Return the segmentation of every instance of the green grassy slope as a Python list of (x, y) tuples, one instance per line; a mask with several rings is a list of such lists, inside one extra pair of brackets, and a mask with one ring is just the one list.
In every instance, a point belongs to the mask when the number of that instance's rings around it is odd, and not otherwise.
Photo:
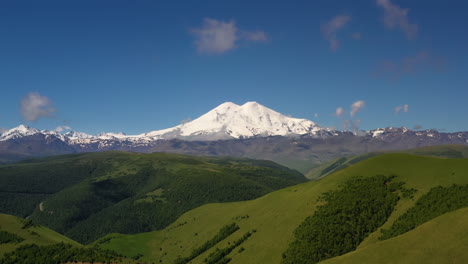
[[(401, 199), (395, 209), (383, 227), (388, 227), (407, 209), (412, 206), (419, 197), (431, 188), (439, 185), (448, 186), (454, 183), (461, 184), (468, 184), (468, 159), (451, 159), (417, 156), (409, 154), (394, 154), (386, 154), (368, 159), (344, 169), (322, 179), (290, 187), (274, 192), (252, 201), (221, 204), (209, 204), (195, 209), (186, 213), (164, 230), (136, 235), (112, 235), (100, 241), (104, 248), (115, 249), (129, 255), (143, 254), (145, 260), (171, 264), (178, 257), (184, 257), (190, 255), (191, 250), (212, 237), (221, 227), (234, 221), (240, 226), (239, 230), (216, 246), (220, 248), (225, 247), (250, 230), (258, 230), (255, 234), (241, 245), (246, 249), (240, 253), (236, 250), (229, 254), (232, 259), (231, 263), (279, 263), (282, 255), (293, 238), (293, 231), (306, 217), (313, 214), (317, 205), (317, 198), (324, 192), (335, 189), (343, 182), (356, 176), (397, 175), (396, 181), (406, 181), (405, 187), (418, 189), (414, 200), (408, 199)], [(380, 228), (363, 241), (362, 248), (376, 243), (380, 234)], [(201, 263), (214, 249), (213, 247), (190, 263)], [(126, 246), (130, 244), (135, 247)]]
[(23, 229), (26, 220), (10, 215), (0, 214), (0, 231), (6, 231), (15, 234), (20, 237), (24, 239), (21, 243), (12, 243), (0, 244), (0, 256), (5, 253), (12, 251), (18, 247), (22, 245), (31, 244), (44, 245), (48, 245), (62, 242), (70, 244), (76, 246), (80, 246), (80, 244), (58, 233), (43, 226), (31, 226)]
[(313, 180), (321, 179), (338, 171), (346, 168), (352, 165), (362, 161), (379, 155), (384, 154), (384, 152), (371, 152), (373, 153), (368, 153), (360, 155), (342, 157), (326, 162), (319, 166), (309, 171), (305, 174), (306, 178)]
[(415, 229), (399, 236), (391, 239), (375, 243), (363, 248), (338, 257), (321, 262), (322, 264), (355, 263), (416, 263), (466, 263), (468, 259), (468, 252), (466, 248), (468, 244), (468, 208), (464, 208), (443, 215), (423, 224)]
[(431, 146), (408, 150), (407, 153), (418, 155), (430, 156), (450, 158), (468, 158), (468, 146), (464, 145), (443, 145), (439, 146)]
[(82, 243), (89, 243), (100, 237), (113, 232), (128, 233), (137, 233), (160, 229), (170, 224), (186, 211), (207, 203), (237, 201), (253, 199), (279, 189), (306, 181), (305, 177), (298, 172), (269, 161), (236, 158), (194, 157), (185, 155), (160, 153), (148, 154), (117, 152), (105, 152), (52, 157), (29, 161), (11, 165), (0, 166), (0, 212), (30, 217), (34, 222), (45, 225)]
[(387, 153), (405, 153), (423, 156), (428, 156), (446, 158), (468, 158), (468, 146), (464, 145), (440, 145), (438, 146), (432, 146), (400, 151), (389, 151), (373, 152), (360, 155), (350, 156), (341, 157), (336, 159), (325, 162), (319, 166), (312, 169), (304, 175), (309, 179), (314, 180), (322, 178), (359, 162), (367, 159), (373, 157)]

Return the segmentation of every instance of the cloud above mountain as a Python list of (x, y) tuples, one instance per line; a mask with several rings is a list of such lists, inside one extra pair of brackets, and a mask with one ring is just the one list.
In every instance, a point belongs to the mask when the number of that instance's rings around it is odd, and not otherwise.
[(55, 131), (60, 133), (67, 130), (69, 130), (73, 129), (69, 126), (60, 126), (56, 127)]
[(401, 112), (407, 113), (409, 110), (409, 105), (407, 104), (403, 104), (405, 105), (398, 106), (397, 105), (394, 109), (395, 114), (399, 114)]
[(321, 30), (324, 37), (329, 43), (330, 48), (332, 51), (336, 51), (339, 47), (340, 45), (340, 41), (339, 41), (337, 36), (338, 32), (346, 26), (351, 19), (351, 16), (345, 15), (338, 15), (332, 18), (321, 26)]
[(384, 10), (383, 21), (385, 26), (389, 29), (393, 29), (397, 28), (403, 31), (406, 35), (408, 39), (412, 39), (416, 38), (418, 33), (419, 27), (418, 25), (410, 22), (408, 17), (409, 9), (399, 7), (398, 5), (394, 4), (389, 0), (376, 0), (376, 4)]
[(47, 97), (42, 95), (37, 92), (32, 92), (23, 97), (20, 103), (20, 109), (22, 117), (27, 121), (36, 121), (41, 118), (53, 116), (56, 111), (52, 101)]
[(335, 112), (335, 116), (339, 118), (341, 121), (341, 125), (343, 130), (349, 130), (353, 131), (356, 135), (360, 134), (360, 125), (362, 121), (361, 119), (355, 119), (356, 114), (364, 108), (366, 104), (364, 100), (358, 100), (351, 104), (350, 109), (350, 118), (347, 118), (345, 109), (341, 107), (336, 108)]
[(351, 109), (350, 114), (351, 118), (355, 118), (354, 117), (356, 114), (358, 112), (363, 108), (365, 107), (365, 102), (361, 100), (355, 102), (351, 105)]
[(335, 112), (335, 116), (339, 117), (343, 116), (345, 112), (344, 111), (343, 107), (339, 107), (337, 108), (336, 108)]
[(191, 29), (190, 31), (195, 37), (195, 45), (199, 54), (222, 54), (228, 51), (235, 49), (240, 41), (251, 42), (265, 42), (269, 40), (267, 34), (263, 31), (248, 31), (239, 29), (234, 20), (227, 21), (223, 21), (210, 18), (204, 18), (203, 22), (201, 27)]

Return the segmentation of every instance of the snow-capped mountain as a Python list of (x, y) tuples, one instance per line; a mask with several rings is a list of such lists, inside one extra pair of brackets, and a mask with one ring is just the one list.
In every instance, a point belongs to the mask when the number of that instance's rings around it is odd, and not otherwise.
[(40, 131), (34, 128), (29, 127), (24, 125), (19, 125), (21, 126), (16, 127), (4, 132), (4, 133), (0, 135), (0, 141), (4, 141), (12, 139), (15, 139), (23, 137), (35, 135), (40, 133)]
[(313, 122), (306, 119), (291, 118), (266, 107), (256, 102), (248, 102), (242, 105), (238, 105), (231, 102), (227, 102), (222, 104), (198, 118), (194, 120), (172, 128), (146, 133), (138, 136), (155, 139), (167, 139), (178, 138), (188, 140), (204, 140), (234, 139), (264, 136), (291, 136), (309, 134), (315, 135), (323, 129)]
[[(9, 130), (0, 135), (0, 142), (35, 135), (43, 135), (47, 138), (56, 138), (72, 146), (78, 146), (89, 151), (89, 145), (93, 148), (109, 148), (124, 145), (130, 147), (153, 146), (158, 140), (165, 140), (178, 139), (188, 141), (212, 141), (234, 139), (241, 139), (274, 136), (294, 137), (303, 136), (309, 136), (315, 138), (327, 138), (350, 133), (321, 127), (310, 120), (289, 117), (264, 106), (256, 102), (250, 102), (240, 105), (231, 102), (227, 102), (222, 104), (196, 119), (171, 128), (153, 131), (137, 135), (127, 135), (123, 133), (101, 133), (97, 135), (90, 135), (82, 132), (70, 131), (62, 134), (56, 131), (41, 130), (22, 125)], [(396, 140), (404, 135), (407, 137), (412, 136), (428, 138), (435, 140), (457, 140), (467, 144), (466, 132), (452, 133), (440, 133), (434, 130), (414, 131), (406, 128), (386, 127), (363, 132), (358, 135), (385, 140)]]
[(340, 156), (366, 153), (370, 151), (393, 150), (444, 144), (468, 144), (468, 132), (442, 133), (435, 130), (414, 131), (407, 128), (390, 127), (358, 132), (341, 131), (324, 128), (309, 120), (289, 117), (275, 111), (255, 102), (248, 102), (242, 105), (227, 102), (222, 104), (196, 119), (171, 128), (135, 135), (126, 135), (122, 133), (103, 133), (94, 135), (73, 131), (62, 133), (56, 131), (40, 130), (22, 125), (0, 134), (0, 163), (13, 161), (31, 157), (73, 153), (115, 150), (141, 152), (173, 152), (197, 155), (219, 155), (271, 159), (281, 163), (281, 157), (297, 156), (297, 162), (306, 162), (312, 157), (318, 163)]
[(63, 135), (65, 136), (69, 139), (71, 140), (84, 139), (94, 138), (94, 136), (81, 132), (71, 131), (67, 132)]
[[(246, 157), (272, 160), (295, 169), (301, 169), (303, 173), (309, 168), (342, 156), (361, 154), (376, 151), (400, 150), (418, 147), (446, 144), (468, 144), (468, 132), (442, 133), (435, 130), (414, 131), (407, 128), (386, 127), (357, 133), (322, 128), (310, 120), (288, 117), (255, 102), (249, 102), (242, 105), (231, 103), (225, 103), (194, 120), (171, 128), (135, 135), (126, 135), (122, 133), (103, 133), (95, 135), (72, 131), (63, 134), (56, 131), (40, 130), (22, 125), (7, 131), (0, 135), (0, 163), (12, 162), (28, 158), (72, 153), (106, 151), (113, 150), (139, 152), (171, 152), (195, 155), (213, 155)], [(463, 155), (452, 152), (454, 158)]]
[(334, 131), (322, 128), (310, 120), (294, 118), (286, 116), (262, 105), (256, 102), (248, 102), (242, 105), (238, 105), (227, 101), (198, 118), (192, 121), (167, 129), (153, 131), (137, 135), (127, 135), (123, 133), (101, 133), (97, 135), (90, 135), (82, 132), (70, 131), (64, 134), (54, 131), (44, 130), (42, 131), (22, 125), (6, 132), (0, 137), (0, 141), (22, 137), (41, 133), (45, 135), (53, 135), (71, 144), (76, 143), (83, 144), (81, 143), (109, 140), (139, 142), (146, 142), (164, 139), (202, 140), (209, 141), (224, 139), (235, 139), (268, 136), (295, 136), (308, 134), (309, 135), (329, 135)]

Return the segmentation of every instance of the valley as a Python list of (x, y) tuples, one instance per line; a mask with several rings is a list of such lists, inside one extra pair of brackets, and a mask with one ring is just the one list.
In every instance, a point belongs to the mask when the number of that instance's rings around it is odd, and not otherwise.
[(26, 217), (37, 223), (47, 226), (82, 243), (89, 243), (104, 235), (115, 232), (124, 233), (136, 233), (164, 228), (186, 211), (207, 203), (239, 201), (253, 199), (279, 189), (306, 181), (305, 177), (300, 173), (269, 161), (261, 161), (238, 158), (193, 157), (179, 154), (143, 154), (119, 152), (96, 153), (60, 156), (28, 161), (12, 165), (0, 166), (1, 197), (0, 212)]
[[(405, 153), (377, 153), (337, 160), (323, 167), (317, 180), (308, 181), (300, 173), (268, 161), (232, 158), (194, 157), (177, 154), (146, 154), (110, 152), (59, 156), (27, 161), (13, 165), (0, 166), (0, 180), (11, 190), (17, 189), (23, 196), (30, 187), (45, 196), (38, 199), (34, 193), (21, 198), (17, 195), (6, 196), (9, 203), (1, 202), (2, 210), (28, 218), (31, 223), (49, 226), (43, 240), (31, 238), (31, 231), (19, 229), (20, 224), (5, 224), (11, 222), (26, 223), (4, 214), (0, 224), (3, 229), (26, 239), (18, 244), (9, 242), (0, 246), (1, 252), (12, 252), (23, 244), (52, 245), (57, 242), (71, 243), (72, 247), (83, 247), (78, 242), (106, 252), (116, 252), (123, 263), (141, 262), (151, 263), (290, 263), (284, 259), (297, 234), (306, 235), (308, 231), (295, 231), (330, 201), (323, 202), (328, 192), (340, 196), (340, 190), (354, 182), (357, 188), (364, 188), (362, 193), (351, 191), (361, 203), (365, 194), (364, 181), (381, 177), (396, 200), (385, 216), (374, 228), (368, 229), (352, 247), (334, 256), (319, 259), (325, 263), (359, 263), (370, 258), (380, 263), (394, 263), (384, 257), (392, 252), (404, 250), (404, 245), (421, 241), (407, 254), (398, 254), (401, 261), (423, 258), (430, 262), (446, 258), (458, 262), (464, 258), (464, 235), (468, 230), (464, 222), (468, 198), (466, 190), (468, 186), (468, 159), (464, 158), (468, 150), (466, 146), (448, 145), (410, 150)], [(433, 209), (414, 214), (423, 217), (395, 235), (383, 236), (401, 223), (408, 213), (417, 209), (420, 203)], [(39, 182), (50, 182), (69, 170), (74, 163), (76, 175), (63, 182), (55, 180), (56, 186), (41, 187)], [(429, 234), (436, 240), (441, 239), (451, 246), (432, 250), (435, 244), (424, 239)], [(189, 190), (185, 187), (176, 192), (184, 184), (184, 173), (190, 173)], [(11, 202), (21, 203), (30, 200), (30, 206), (10, 207)], [(328, 220), (340, 225), (338, 215), (331, 213)], [(305, 242), (304, 249), (296, 249), (297, 254), (310, 247), (317, 242)], [(31, 170), (35, 171), (36, 181), (29, 182), (32, 178), (28, 176)], [(337, 236), (339, 242), (341, 234), (324, 233), (325, 237)], [(337, 200), (336, 206), (353, 200), (349, 197), (341, 202)], [(140, 170), (150, 165), (154, 170)], [(88, 250), (86, 254), (103, 254)], [(161, 217), (173, 214), (165, 221)], [(432, 232), (433, 227), (444, 231)], [(310, 263), (296, 260), (291, 263)], [(440, 199), (438, 204), (429, 199)], [(425, 254), (429, 249), (434, 256)], [(198, 199), (208, 193), (209, 197)], [(222, 183), (214, 179), (221, 177)], [(227, 231), (229, 225), (235, 229)], [(218, 189), (223, 191), (216, 195)]]

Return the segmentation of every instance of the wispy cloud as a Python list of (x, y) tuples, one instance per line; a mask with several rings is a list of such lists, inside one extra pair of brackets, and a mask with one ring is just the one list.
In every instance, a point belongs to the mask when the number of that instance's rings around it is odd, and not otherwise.
[(336, 51), (340, 45), (340, 41), (338, 40), (337, 35), (338, 31), (345, 27), (347, 23), (351, 20), (351, 16), (345, 15), (339, 15), (334, 17), (330, 20), (325, 23), (321, 25), (321, 30), (325, 38), (329, 43), (331, 50)]
[(355, 102), (351, 105), (351, 109), (350, 114), (351, 118), (355, 118), (354, 117), (356, 114), (358, 112), (363, 108), (365, 107), (365, 102), (361, 100)]
[(68, 126), (60, 126), (56, 127), (55, 131), (60, 133), (67, 130), (71, 130), (72, 128)]
[(418, 34), (419, 26), (410, 22), (408, 16), (409, 9), (405, 8), (402, 8), (397, 5), (393, 4), (390, 0), (376, 0), (376, 4), (384, 9), (384, 14), (383, 21), (386, 27), (390, 29), (398, 28), (402, 30), (406, 35), (408, 39), (412, 39), (416, 38), (417, 34)]
[(394, 109), (395, 114), (399, 114), (401, 112), (407, 113), (409, 110), (409, 105), (407, 104), (403, 104), (405, 105), (398, 106), (397, 105)]
[(430, 70), (434, 70), (438, 72), (442, 72), (446, 70), (447, 66), (447, 61), (443, 58), (434, 56), (427, 52), (423, 51), (411, 56), (406, 57), (398, 61), (390, 60), (383, 61), (378, 67), (376, 74), (379, 77), (387, 77), (393, 79), (398, 79), (406, 75), (414, 74), (420, 71), (429, 69)]
[(36, 92), (33, 92), (28, 94), (22, 99), (20, 103), (20, 107), (21, 113), (24, 119), (28, 121), (35, 121), (43, 117), (52, 116), (56, 111), (56, 110), (51, 100), (47, 96), (43, 96)]
[(362, 120), (360, 119), (355, 119), (355, 115), (361, 110), (365, 107), (365, 101), (361, 100), (357, 101), (355, 101), (350, 107), (350, 118), (345, 117), (346, 112), (343, 107), (340, 107), (336, 108), (335, 112), (335, 116), (337, 116), (341, 121), (343, 131), (344, 130), (349, 130), (356, 134), (356, 135), (360, 135), (360, 130), (359, 128)]
[(314, 115), (315, 118), (318, 118), (319, 116), (318, 112), (317, 114), (316, 112)]
[(343, 107), (340, 107), (336, 108), (335, 112), (335, 116), (339, 117), (343, 116), (345, 112)]
[(195, 37), (195, 45), (199, 53), (204, 54), (222, 54), (236, 48), (239, 41), (242, 40), (249, 42), (264, 42), (269, 40), (269, 39), (266, 33), (262, 31), (247, 31), (238, 29), (238, 28), (234, 20), (227, 21), (223, 21), (210, 18), (204, 18), (202, 26), (198, 28), (191, 29), (190, 31)]
[(416, 125), (412, 128), (415, 130), (421, 130), (423, 127), (420, 125)]

